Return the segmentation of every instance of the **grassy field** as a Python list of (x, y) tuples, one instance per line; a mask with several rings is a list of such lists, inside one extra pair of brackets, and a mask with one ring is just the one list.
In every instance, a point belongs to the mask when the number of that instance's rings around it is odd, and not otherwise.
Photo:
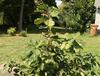
[(1, 64), (6, 62), (10, 60), (10, 59), (14, 59), (19, 60), (20, 59), (20, 55), (24, 52), (27, 46), (29, 41), (32, 40), (36, 40), (40, 38), (42, 36), (39, 34), (28, 34), (28, 37), (24, 37), (14, 36), (10, 37), (12, 36), (4, 35), (0, 36), (0, 62)]
[[(23, 54), (26, 48), (29, 41), (32, 40), (37, 40), (41, 38), (41, 34), (28, 34), (28, 37), (22, 37), (16, 36), (10, 37), (12, 36), (4, 35), (0, 36), (0, 64), (2, 64), (9, 61), (11, 59), (20, 60), (20, 55)], [(76, 39), (81, 43), (82, 43), (83, 46), (85, 51), (83, 52), (90, 52), (98, 56), (100, 56), (100, 46), (99, 48), (100, 44), (100, 36), (99, 35), (95, 37), (90, 37), (89, 35), (85, 34), (80, 36)], [(73, 36), (75, 36), (75, 34), (70, 34)]]

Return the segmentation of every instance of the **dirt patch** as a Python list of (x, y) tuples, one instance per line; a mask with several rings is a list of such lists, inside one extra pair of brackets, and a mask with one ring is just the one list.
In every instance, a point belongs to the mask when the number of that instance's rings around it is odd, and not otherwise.
[(5, 71), (4, 70), (4, 65), (0, 65), (0, 76), (12, 76), (12, 75)]

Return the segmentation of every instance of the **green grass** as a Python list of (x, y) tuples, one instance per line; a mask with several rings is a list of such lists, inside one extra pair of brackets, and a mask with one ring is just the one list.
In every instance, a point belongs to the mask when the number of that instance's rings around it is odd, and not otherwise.
[[(84, 52), (87, 53), (85, 52), (92, 53), (97, 56), (100, 56), (100, 35), (95, 36), (93, 37), (86, 33), (86, 34), (81, 35), (76, 38), (82, 45), (84, 50), (83, 52)], [(73, 38), (76, 34), (72, 34)]]
[[(27, 47), (28, 42), (31, 40), (37, 40), (41, 38), (41, 34), (28, 34), (28, 37), (11, 36), (5, 35), (0, 36), (0, 64), (4, 63), (10, 60), (11, 59), (20, 60), (21, 53), (22, 54), (23, 54)], [(92, 37), (91, 37), (87, 34), (85, 34), (80, 36), (76, 39), (81, 43), (82, 43), (83, 46), (85, 51), (83, 52), (90, 52), (94, 54), (95, 55), (100, 56), (100, 46), (99, 48), (100, 44), (100, 36)], [(72, 34), (70, 35), (74, 36), (77, 34)]]
[(100, 36), (92, 37), (88, 35), (85, 35), (81, 36), (77, 39), (83, 44), (84, 50), (84, 52), (90, 52), (96, 55), (100, 56)]
[(20, 59), (20, 55), (24, 52), (27, 46), (29, 41), (31, 40), (35, 40), (39, 39), (41, 35), (39, 34), (28, 34), (28, 37), (24, 37), (14, 36), (10, 36), (4, 35), (0, 37), (0, 62), (1, 64), (6, 62), (10, 60), (10, 59), (14, 59), (19, 60)]

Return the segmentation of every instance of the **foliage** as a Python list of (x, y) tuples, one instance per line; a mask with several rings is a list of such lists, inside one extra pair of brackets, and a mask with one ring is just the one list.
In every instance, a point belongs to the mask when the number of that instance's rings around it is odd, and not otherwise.
[(53, 26), (54, 24), (55, 26), (55, 23), (52, 19), (51, 17), (49, 20), (45, 21), (45, 23), (48, 27), (50, 29), (50, 31)]
[(27, 32), (25, 31), (21, 31), (19, 35), (23, 37), (27, 37)]
[(62, 0), (62, 5), (59, 7), (61, 11), (60, 17), (59, 17), (61, 21), (65, 24), (67, 28), (70, 28), (74, 30), (79, 31), (82, 33), (86, 31), (90, 24), (94, 22), (94, 17), (95, 19), (94, 15), (95, 17), (94, 13), (95, 15), (94, 1), (95, 0)]
[(46, 19), (42, 17), (40, 18), (38, 18), (34, 20), (34, 23), (37, 25), (39, 25), (45, 22)]
[(14, 27), (10, 27), (7, 31), (8, 34), (12, 36), (15, 36), (16, 28), (15, 27), (13, 28)]
[[(13, 0), (15, 1), (7, 0), (0, 0), (0, 20), (3, 19), (3, 24), (10, 25), (9, 27), (13, 27), (11, 26), (18, 28), (19, 31), (20, 26), (18, 26), (19, 24), (20, 11), (21, 9), (22, 0)], [(46, 5), (50, 7), (52, 6), (56, 6), (56, 4), (54, 0), (47, 0), (49, 1), (43, 0), (25, 0), (24, 4), (24, 8), (25, 8), (23, 11), (23, 24), (24, 24), (23, 28), (25, 28), (29, 26), (27, 25), (31, 25), (29, 24), (33, 25), (33, 22), (36, 16), (37, 17), (40, 15), (36, 12), (35, 11), (37, 8), (39, 12), (40, 11), (41, 14), (41, 8), (43, 7), (44, 9), (45, 5)], [(1, 20), (0, 23), (2, 24)], [(25, 26), (26, 24), (27, 26)], [(4, 14), (1, 14), (2, 13)]]
[[(30, 42), (28, 49), (28, 50), (24, 56), (22, 58), (22, 62), (17, 62), (11, 61), (8, 65), (8, 72), (13, 72), (13, 75), (16, 76), (95, 76), (95, 75), (99, 76), (100, 74), (98, 71), (98, 68), (100, 64), (96, 60), (95, 55), (94, 57), (91, 53), (87, 54), (84, 55), (84, 54), (80, 52), (83, 50), (81, 44), (76, 41), (75, 38), (70, 38), (66, 37), (66, 35), (62, 36), (64, 35), (61, 36), (54, 34), (51, 32), (53, 27), (55, 23), (53, 20), (53, 18), (48, 11), (42, 13), (42, 16), (46, 18), (46, 21), (42, 23), (44, 23), (47, 26), (49, 31), (42, 36), (44, 36), (42, 40), (34, 42)], [(41, 25), (41, 20), (37, 19), (38, 20), (34, 22), (37, 22), (39, 24), (38, 22), (39, 20)]]
[[(54, 34), (51, 31), (52, 26), (53, 28), (53, 23), (51, 19), (49, 23), (49, 21), (45, 24), (47, 25), (49, 30), (48, 33), (44, 34), (43, 33), (44, 38), (42, 38), (42, 40), (34, 42), (30, 42), (28, 49), (28, 50), (24, 56), (23, 55), (21, 64), (19, 61), (19, 63), (12, 61), (8, 64), (8, 72), (13, 72), (13, 75), (16, 76), (92, 76), (96, 75), (99, 76), (100, 74), (98, 72), (99, 62), (97, 62), (95, 56), (94, 56), (90, 53), (85, 55), (80, 52), (83, 50), (81, 44), (76, 41), (75, 38), (70, 38), (66, 37), (66, 34), (61, 36)], [(50, 24), (51, 21), (51, 26)]]
[(59, 13), (60, 13), (58, 8), (54, 7), (50, 7), (48, 11), (51, 16), (53, 17), (57, 17), (58, 18)]
[[(13, 0), (15, 1), (7, 0), (1, 0), (0, 3), (0, 13), (4, 12), (3, 13), (3, 15), (1, 17), (3, 16), (2, 20), (3, 18), (3, 24), (5, 25), (9, 25), (9, 27), (14, 27), (18, 28), (19, 31), (20, 26), (18, 26), (19, 24), (20, 15), (21, 5), (22, 0)], [(31, 16), (33, 12), (34, 6), (34, 2), (31, 0), (25, 0), (24, 5), (25, 9), (23, 10), (26, 12), (23, 13), (24, 19), (23, 17), (23, 22), (24, 24), (29, 23), (33, 20), (29, 19), (29, 16)], [(7, 29), (2, 29), (5, 30)]]
[(99, 62), (96, 62), (95, 56), (94, 56), (90, 53), (85, 55), (81, 53), (82, 49), (81, 45), (73, 38), (66, 38), (66, 34), (65, 36), (60, 36), (52, 34), (46, 34), (48, 35), (43, 35), (46, 37), (42, 40), (34, 42), (36, 43), (30, 42), (28, 51), (26, 53), (22, 59), (23, 61), (20, 63), (13, 62), (9, 63), (9, 67), (8, 71), (11, 72), (13, 71), (14, 75), (15, 76), (95, 76), (93, 75), (99, 76), (97, 69), (98, 63)]
[(58, 18), (58, 14), (60, 13), (58, 9), (59, 8), (53, 7), (48, 7), (48, 9), (42, 10), (43, 12), (41, 14), (40, 18), (36, 18), (34, 21), (35, 24), (38, 25), (44, 24), (45, 25), (49, 28), (50, 31), (53, 25), (54, 26), (55, 25), (55, 21), (53, 20), (54, 16), (56, 18)]

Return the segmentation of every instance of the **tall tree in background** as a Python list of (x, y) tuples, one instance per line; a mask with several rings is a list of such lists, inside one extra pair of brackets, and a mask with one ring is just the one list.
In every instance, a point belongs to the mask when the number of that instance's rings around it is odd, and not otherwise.
[[(18, 27), (18, 23), (21, 24), (21, 19), (23, 19), (23, 23), (27, 22), (26, 21), (26, 17), (28, 21), (29, 14), (30, 16), (33, 12), (34, 8), (34, 1), (30, 0), (25, 0), (24, 5), (25, 9), (22, 8), (22, 4), (23, 6), (22, 1), (23, 0), (3, 0), (0, 4), (0, 12), (3, 12), (4, 13), (4, 17), (3, 18), (4, 24), (5, 24), (10, 27), (16, 27), (19, 29), (17, 30), (21, 30), (18, 28), (22, 26), (21, 25), (19, 26)], [(21, 15), (23, 14), (25, 19), (21, 18)]]
[[(44, 3), (42, 4), (45, 4), (49, 6), (55, 6), (56, 4), (55, 0), (46, 0), (48, 1), (44, 0), (23, 0), (25, 1), (21, 0), (0, 0), (0, 13), (4, 13), (2, 14), (1, 14), (3, 18), (4, 24), (9, 25), (9, 27), (13, 27), (11, 26), (16, 27), (17, 27), (20, 32), (22, 30), (22, 22), (24, 26), (23, 27), (26, 27), (25, 24), (29, 25), (27, 24), (32, 23), (32, 20), (34, 23), (34, 18), (38, 16), (39, 15), (35, 12), (34, 11), (37, 7), (38, 9), (36, 2), (41, 1)], [(38, 5), (41, 4), (41, 3), (38, 3)], [(19, 26), (18, 24), (19, 22)], [(23, 9), (24, 8), (26, 9)]]
[(3, 12), (4, 12), (4, 19), (6, 24), (10, 25), (17, 24), (16, 22), (18, 19), (19, 15), (18, 11), (19, 13), (20, 7), (21, 2), (17, 0), (12, 0), (14, 1), (10, 0), (4, 0), (0, 5), (0, 11)]
[(85, 30), (86, 32), (87, 26), (88, 25), (90, 24), (88, 23), (92, 23), (94, 19), (95, 8), (94, 7), (94, 0), (62, 0), (62, 5), (60, 11), (61, 9), (61, 14), (60, 15), (61, 21), (63, 21), (67, 28), (69, 28), (80, 31), (82, 34)]
[(22, 0), (21, 5), (20, 15), (19, 24), (19, 31), (21, 32), (22, 31), (23, 21), (23, 17), (24, 5), (24, 1), (26, 0)]

